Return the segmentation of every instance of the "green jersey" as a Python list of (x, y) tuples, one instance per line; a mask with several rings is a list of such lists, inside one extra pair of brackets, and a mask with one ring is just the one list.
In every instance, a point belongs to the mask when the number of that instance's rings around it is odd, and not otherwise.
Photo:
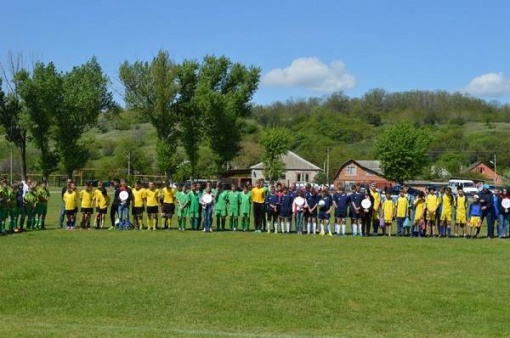
[(216, 197), (215, 204), (214, 208), (215, 212), (218, 211), (226, 211), (227, 193), (226, 191), (221, 191)]
[(247, 214), (249, 215), (251, 211), (251, 206), (252, 202), (251, 197), (251, 193), (248, 191), (240, 193), (241, 211), (242, 214)]
[(233, 213), (237, 213), (239, 212), (240, 198), (240, 193), (237, 191), (229, 191), (227, 195), (228, 204), (229, 210), (229, 214)]
[(190, 213), (198, 213), (199, 209), (199, 195), (197, 192), (189, 191), (188, 195), (189, 195), (190, 204), (189, 205), (189, 209)]
[(36, 193), (38, 197), (38, 203), (47, 203), (50, 197), (50, 193), (47, 188), (39, 187), (36, 191)]
[(25, 207), (30, 208), (35, 208), (36, 205), (38, 201), (38, 197), (35, 191), (29, 191), (29, 192), (25, 194), (24, 199), (25, 203)]
[(1, 187), (0, 190), (0, 208), (7, 208), (9, 204), (9, 202), (8, 191), (6, 187)]

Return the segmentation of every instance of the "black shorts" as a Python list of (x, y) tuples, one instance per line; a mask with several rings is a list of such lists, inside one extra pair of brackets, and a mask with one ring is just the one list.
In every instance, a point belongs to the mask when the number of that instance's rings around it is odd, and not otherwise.
[(157, 214), (159, 211), (159, 207), (157, 206), (147, 206), (147, 214)]
[(96, 208), (96, 212), (99, 214), (107, 214), (107, 208)]
[(65, 210), (65, 214), (68, 215), (72, 216), (76, 215), (76, 209), (71, 209), (73, 210)]
[(343, 211), (339, 211), (341, 212), (335, 212), (335, 218), (339, 218), (343, 219), (347, 218), (347, 214), (346, 210), (345, 212)]
[(163, 203), (162, 209), (162, 213), (166, 215), (173, 215), (175, 212), (175, 204), (173, 203)]
[(91, 214), (93, 212), (93, 208), (83, 208), (82, 206), (81, 211), (83, 213), (87, 213)]
[(136, 216), (141, 215), (142, 215), (144, 211), (144, 207), (133, 207), (132, 210), (132, 215)]

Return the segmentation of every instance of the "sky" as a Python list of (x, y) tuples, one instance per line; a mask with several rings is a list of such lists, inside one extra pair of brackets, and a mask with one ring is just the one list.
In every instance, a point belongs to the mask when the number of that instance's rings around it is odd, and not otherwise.
[(61, 71), (67, 71), (95, 56), (112, 82), (111, 87), (117, 101), (122, 104), (123, 88), (118, 78), (118, 69), (122, 62), (149, 61), (161, 50), (167, 50), (174, 61), (178, 63), (186, 59), (201, 59), (207, 55), (225, 55), (233, 61), (261, 68), (261, 81), (252, 101), (258, 104), (270, 104), (277, 101), (325, 96), (341, 90), (349, 97), (361, 97), (371, 89), (381, 88), (390, 92), (416, 90), (435, 90), (458, 91), (487, 100), (497, 100), (504, 103), (510, 103), (510, 53), (508, 17), (510, 10), (510, 1), (420, 0), (355, 1), (331, 0), (270, 0), (247, 1), (242, 0), (128, 1), (94, 0), (71, 1), (1, 0), (0, 23), (0, 62), (5, 66), (11, 55), (21, 55), (28, 66), (36, 61), (53, 62)]

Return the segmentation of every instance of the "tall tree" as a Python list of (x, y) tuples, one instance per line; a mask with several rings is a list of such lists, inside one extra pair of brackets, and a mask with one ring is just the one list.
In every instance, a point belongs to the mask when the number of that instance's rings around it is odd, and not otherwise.
[(16, 74), (16, 80), (18, 84), (20, 94), (27, 108), (27, 118), (25, 122), (30, 135), (30, 139), (41, 152), (41, 156), (37, 158), (39, 168), (41, 169), (43, 176), (47, 178), (57, 167), (58, 163), (58, 156), (51, 144), (51, 132), (52, 126), (56, 125), (54, 117), (57, 109), (62, 109), (63, 96), (62, 77), (57, 71), (53, 63), (50, 62), (47, 66), (42, 63), (37, 63), (31, 76), (27, 70), (22, 70)]
[(205, 56), (200, 69), (200, 78), (197, 90), (197, 105), (203, 115), (204, 131), (211, 149), (215, 156), (215, 161), (218, 172), (239, 153), (242, 134), (242, 119), (248, 116), (251, 108), (250, 101), (258, 85), (260, 74), (260, 69), (255, 67), (246, 67), (238, 63), (233, 63), (226, 57)]
[(84, 144), (79, 141), (84, 132), (96, 125), (99, 114), (103, 111), (105, 111), (114, 105), (112, 96), (107, 87), (109, 80), (103, 73), (101, 67), (94, 56), (90, 61), (80, 66), (75, 67), (69, 72), (63, 75), (61, 109), (55, 109), (54, 114), (56, 124), (54, 136), (61, 160), (62, 167), (66, 174), (71, 177), (74, 170), (82, 168), (88, 158), (89, 154)]
[(285, 171), (285, 165), (282, 160), (282, 156), (288, 152), (292, 137), (290, 133), (287, 129), (279, 128), (272, 128), (264, 131), (261, 139), (262, 153), (262, 160), (264, 168), (264, 176), (271, 182), (279, 179)]
[(168, 52), (164, 51), (160, 51), (153, 59), (151, 63), (138, 61), (131, 64), (126, 61), (121, 65), (119, 72), (120, 78), (125, 88), (125, 100), (128, 107), (129, 108), (140, 113), (146, 117), (156, 129), (159, 143), (164, 143), (160, 147), (158, 153), (158, 160), (165, 160), (159, 165), (165, 167), (167, 175), (171, 176), (175, 169), (171, 163), (176, 161), (171, 158), (176, 156), (179, 137), (179, 131), (177, 127), (178, 119), (178, 115), (175, 109), (175, 104), (179, 89), (177, 78), (178, 67), (170, 58)]
[[(5, 137), (7, 141), (13, 143), (16, 147), (20, 155), (21, 165), (21, 174), (24, 179), (27, 175), (27, 156), (26, 152), (27, 142), (27, 129), (25, 125), (23, 116), (25, 112), (19, 93), (16, 81), (12, 78), (21, 70), (23, 61), (21, 55), (15, 56), (10, 54), (9, 59), (9, 71), (0, 65), (0, 69), (2, 73), (0, 77), (0, 120), (5, 129), (6, 134)], [(3, 91), (2, 78), (6, 81), (7, 92)], [(10, 80), (8, 73), (13, 76)]]
[(176, 110), (179, 117), (179, 122), (184, 149), (189, 161), (190, 170), (192, 180), (196, 175), (197, 164), (199, 159), (199, 147), (202, 140), (204, 127), (202, 117), (202, 113), (197, 104), (196, 93), (199, 81), (200, 64), (196, 61), (192, 60), (186, 60), (180, 65), (177, 77), (180, 89), (178, 99), (176, 103)]
[(401, 183), (414, 178), (421, 174), (428, 165), (429, 160), (428, 153), (431, 138), (426, 129), (418, 128), (407, 122), (400, 122), (386, 130), (376, 138), (375, 147), (376, 157), (381, 160), (381, 168), (384, 174), (387, 178)]

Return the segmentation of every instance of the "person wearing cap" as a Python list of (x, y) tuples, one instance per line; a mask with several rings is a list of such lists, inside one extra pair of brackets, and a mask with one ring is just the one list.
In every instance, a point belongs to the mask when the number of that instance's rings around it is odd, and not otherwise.
[[(133, 198), (132, 213), (134, 224), (135, 229), (143, 230), (144, 226), (143, 225), (143, 220), (144, 204), (146, 196), (145, 195), (145, 190), (142, 186), (139, 180), (135, 182), (135, 186), (132, 190)], [(150, 231), (150, 226), (148, 228)]]
[(36, 188), (36, 193), (38, 197), (38, 202), (36, 206), (35, 213), (35, 228), (45, 230), (45, 223), (48, 210), (48, 202), (50, 198), (50, 193), (47, 187), (47, 181), (43, 180)]
[(468, 212), (469, 221), (468, 225), (470, 229), (469, 230), (469, 238), (476, 238), (480, 232), (482, 222), (481, 218), (483, 213), (482, 206), (479, 195), (473, 195), (473, 202), (470, 204)]
[(482, 191), (479, 194), (480, 202), (482, 206), (482, 210), (481, 223), (483, 223), (485, 219), (487, 226), (487, 238), (494, 238), (494, 225), (495, 221), (494, 202), (493, 196), (490, 190), (489, 191), (490, 186), (484, 183)]

